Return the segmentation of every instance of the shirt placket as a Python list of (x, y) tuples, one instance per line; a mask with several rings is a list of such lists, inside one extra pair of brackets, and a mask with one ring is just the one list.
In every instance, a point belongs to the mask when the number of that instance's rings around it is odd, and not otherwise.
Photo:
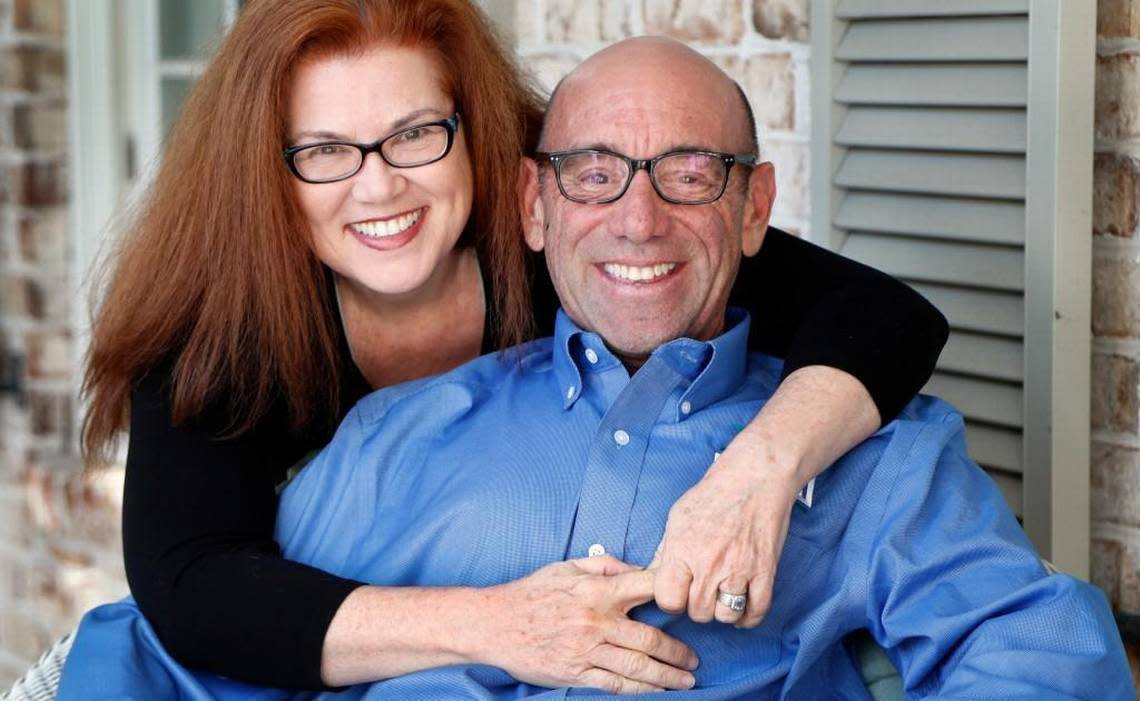
[(683, 378), (657, 356), (651, 356), (622, 391), (605, 414), (595, 435), (589, 452), (570, 543), (566, 557), (571, 558), (609, 554), (624, 560), (627, 531), (651, 432), (666, 402)]

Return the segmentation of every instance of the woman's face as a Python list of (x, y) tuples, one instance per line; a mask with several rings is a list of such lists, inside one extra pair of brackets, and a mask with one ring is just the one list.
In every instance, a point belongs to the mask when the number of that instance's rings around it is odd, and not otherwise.
[[(409, 299), (441, 281), (437, 279), (451, 269), (446, 263), (469, 217), (473, 195), (473, 177), (462, 124), (449, 154), (437, 162), (410, 168), (392, 168), (376, 153), (368, 154), (360, 171), (346, 180), (315, 184), (293, 179), (299, 204), (310, 228), (318, 258), (362, 292)], [(415, 48), (381, 45), (360, 54), (312, 59), (299, 65), (292, 87), (287, 138), (290, 146), (336, 140), (367, 144), (416, 125), (445, 119), (455, 113), (454, 99), (443, 90), (441, 72), (430, 52)]]

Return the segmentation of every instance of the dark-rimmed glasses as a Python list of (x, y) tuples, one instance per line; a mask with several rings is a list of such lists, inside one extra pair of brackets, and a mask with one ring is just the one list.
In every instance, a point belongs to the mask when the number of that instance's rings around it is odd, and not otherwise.
[(347, 179), (359, 172), (368, 153), (376, 153), (389, 165), (396, 168), (409, 168), (426, 165), (442, 159), (450, 153), (459, 124), (459, 113), (445, 119), (416, 125), (396, 132), (370, 144), (362, 144), (344, 141), (329, 141), (299, 145), (283, 149), (283, 156), (291, 172), (302, 181), (309, 183), (327, 183)]
[(731, 169), (734, 164), (750, 167), (757, 165), (757, 158), (749, 154), (734, 154), (697, 150), (681, 150), (668, 152), (649, 159), (632, 159), (620, 153), (596, 149), (536, 153), (536, 160), (553, 164), (559, 190), (564, 197), (574, 202), (585, 204), (604, 204), (618, 200), (624, 195), (638, 170), (646, 169), (655, 192), (664, 200), (674, 204), (694, 205), (714, 202), (724, 194)]

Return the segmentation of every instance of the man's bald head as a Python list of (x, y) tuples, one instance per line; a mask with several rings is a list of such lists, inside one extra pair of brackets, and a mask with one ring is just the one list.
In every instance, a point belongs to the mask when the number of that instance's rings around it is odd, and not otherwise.
[(662, 37), (638, 37), (619, 42), (601, 50), (584, 61), (559, 81), (551, 95), (539, 143), (542, 150), (548, 149), (547, 137), (552, 123), (557, 120), (560, 102), (567, 92), (572, 96), (579, 90), (607, 90), (607, 80), (612, 88), (630, 80), (642, 84), (655, 79), (663, 79), (665, 89), (690, 81), (723, 91), (722, 98), (730, 96), (735, 102), (726, 114), (738, 114), (742, 132), (746, 135), (749, 146), (747, 152), (758, 156), (758, 141), (754, 115), (747, 97), (741, 87), (709, 59), (680, 42)]

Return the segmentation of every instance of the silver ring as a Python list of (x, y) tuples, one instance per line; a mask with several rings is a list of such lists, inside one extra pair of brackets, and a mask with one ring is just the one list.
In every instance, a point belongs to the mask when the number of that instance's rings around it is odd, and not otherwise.
[(718, 602), (734, 611), (741, 611), (745, 610), (747, 602), (747, 594), (732, 594), (718, 589)]

